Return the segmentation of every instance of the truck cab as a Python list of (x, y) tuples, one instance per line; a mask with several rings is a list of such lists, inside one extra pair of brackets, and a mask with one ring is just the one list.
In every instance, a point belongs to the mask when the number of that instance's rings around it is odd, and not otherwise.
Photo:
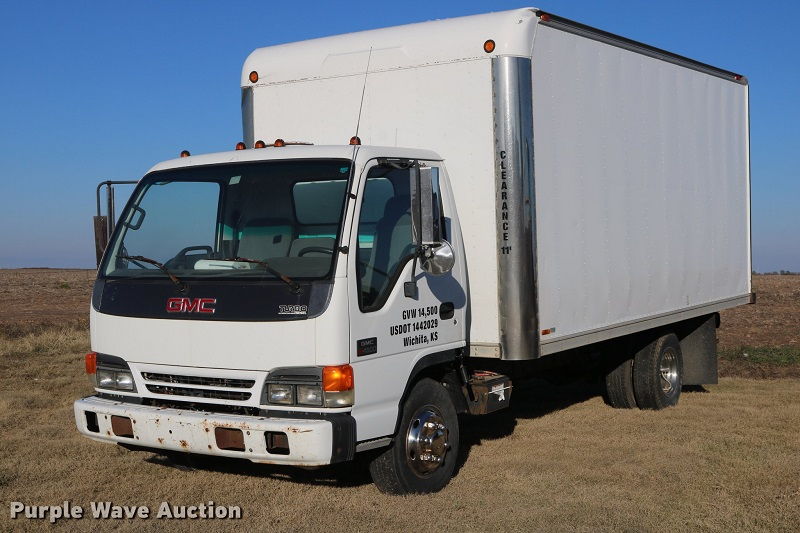
[(137, 185), (108, 244), (94, 289), (91, 311), (91, 338), (95, 395), (75, 402), (78, 429), (89, 438), (123, 444), (246, 458), (256, 462), (312, 466), (352, 459), (356, 450), (390, 445), (415, 376), (434, 375), (449, 405), (428, 407), (428, 428), (415, 431), (412, 468), (423, 481), (446, 464), (449, 471), (455, 460), (457, 429), (446, 424), (465, 403), (456, 373), (466, 338), (467, 287), (458, 217), (443, 160), (431, 151), (369, 146), (283, 146), (278, 142), (269, 147), (179, 158), (156, 165)]

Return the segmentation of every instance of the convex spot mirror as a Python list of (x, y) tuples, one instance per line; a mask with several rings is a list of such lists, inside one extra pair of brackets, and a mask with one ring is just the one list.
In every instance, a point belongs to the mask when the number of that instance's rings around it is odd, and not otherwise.
[(454, 250), (448, 241), (443, 241), (437, 246), (424, 247), (422, 252), (421, 265), (422, 270), (431, 275), (437, 276), (445, 274), (452, 270), (455, 262)]

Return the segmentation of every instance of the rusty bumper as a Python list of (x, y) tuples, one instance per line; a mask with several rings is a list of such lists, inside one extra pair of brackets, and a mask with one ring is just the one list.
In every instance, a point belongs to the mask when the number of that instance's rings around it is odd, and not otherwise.
[(337, 461), (334, 439), (334, 428), (330, 420), (277, 418), (235, 415), (154, 407), (119, 402), (94, 396), (75, 401), (74, 406), (75, 419), (79, 432), (93, 440), (152, 448), (248, 459), (255, 462), (304, 466), (326, 465)]

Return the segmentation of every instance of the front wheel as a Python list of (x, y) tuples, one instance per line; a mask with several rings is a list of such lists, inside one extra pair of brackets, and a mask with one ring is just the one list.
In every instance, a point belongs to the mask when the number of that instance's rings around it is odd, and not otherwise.
[(436, 492), (446, 486), (455, 471), (459, 447), (459, 431), (458, 418), (449, 394), (442, 384), (432, 379), (424, 378), (415, 384), (403, 406), (399, 429), (391, 446), (371, 462), (370, 471), (373, 481), (380, 491), (393, 494), (424, 493)]

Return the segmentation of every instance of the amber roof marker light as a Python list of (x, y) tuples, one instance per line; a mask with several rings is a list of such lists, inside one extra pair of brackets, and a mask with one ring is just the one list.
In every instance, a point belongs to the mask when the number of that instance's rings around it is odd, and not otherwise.
[(495, 51), (496, 45), (495, 41), (491, 39), (484, 41), (483, 48), (486, 53), (491, 53)]
[(183, 158), (188, 157), (191, 155), (189, 151), (188, 150), (184, 150), (180, 152), (180, 157)]
[(551, 16), (549, 14), (545, 13), (541, 13), (538, 15), (540, 20), (544, 22), (547, 22), (551, 20)]
[(285, 141), (282, 139), (279, 138), (275, 140), (272, 146), (275, 147), (284, 147), (285, 145)]
[(251, 71), (249, 74), (249, 81), (252, 83), (257, 83), (259, 79), (259, 75), (257, 71)]
[(254, 148), (257, 149), (265, 148), (266, 147), (266, 143), (262, 140), (257, 140), (254, 144)]
[(361, 145), (361, 139), (357, 136), (352, 136), (349, 141), (349, 145)]
[(235, 146), (235, 150), (245, 150), (246, 148), (246, 147), (245, 143), (240, 141)]

